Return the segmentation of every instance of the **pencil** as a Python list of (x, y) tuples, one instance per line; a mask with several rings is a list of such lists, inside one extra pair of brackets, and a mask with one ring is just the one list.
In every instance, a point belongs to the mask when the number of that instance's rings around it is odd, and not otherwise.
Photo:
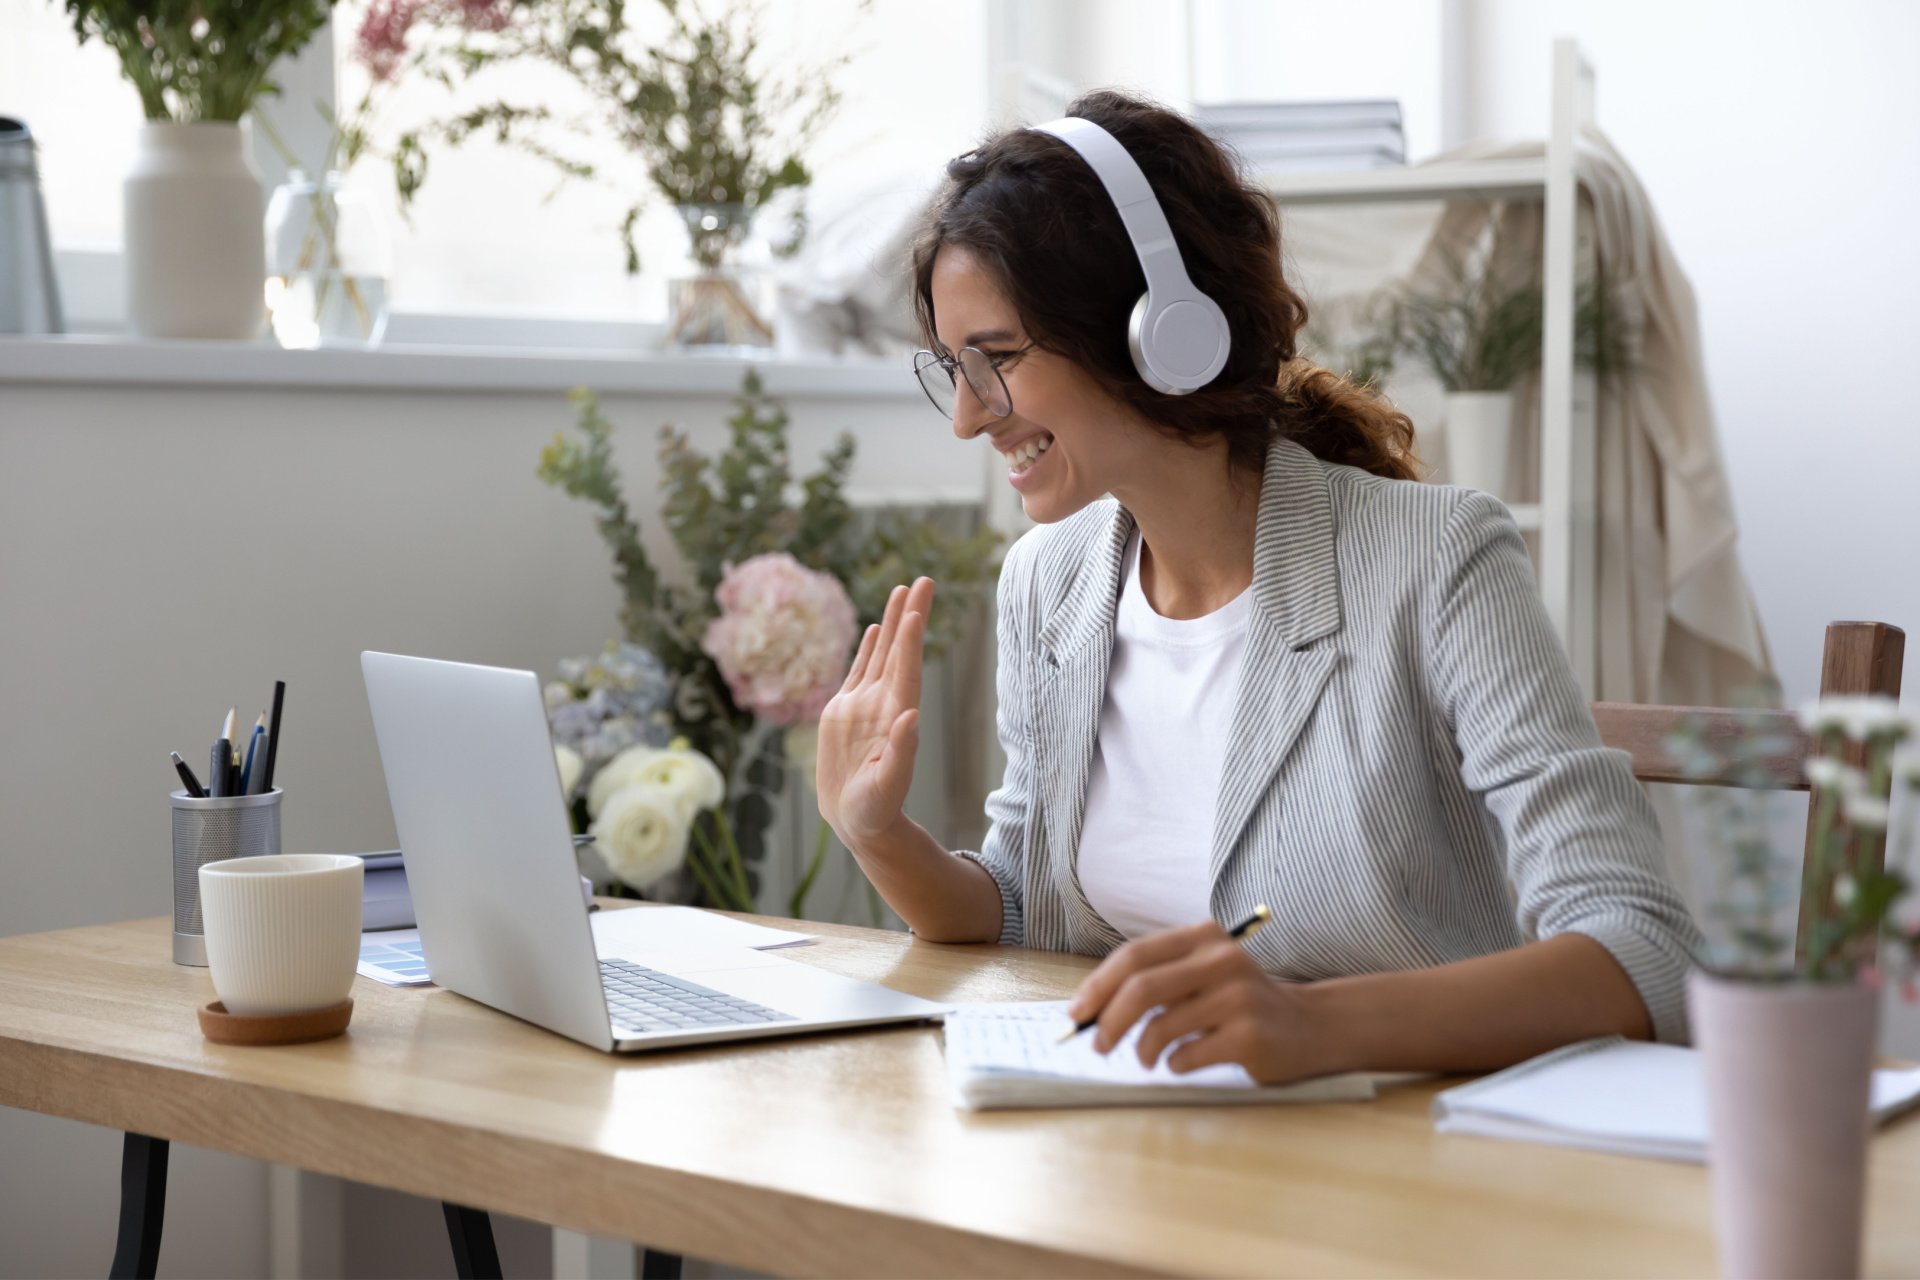
[[(1272, 917), (1269, 908), (1264, 904), (1255, 905), (1253, 912), (1229, 930), (1229, 936), (1234, 939), (1244, 941), (1258, 931)], [(1057, 1043), (1063, 1044), (1082, 1032), (1097, 1024), (1100, 1014), (1096, 1013), (1079, 1021), (1062, 1035)]]

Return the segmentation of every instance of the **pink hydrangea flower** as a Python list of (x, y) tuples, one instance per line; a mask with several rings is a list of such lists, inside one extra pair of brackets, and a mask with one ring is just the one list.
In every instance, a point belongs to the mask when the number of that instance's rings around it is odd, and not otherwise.
[(830, 574), (807, 569), (787, 553), (767, 553), (727, 568), (715, 595), (721, 614), (708, 625), (701, 648), (716, 661), (737, 706), (779, 726), (817, 719), (845, 677), (857, 627), (856, 611), (842, 584)]

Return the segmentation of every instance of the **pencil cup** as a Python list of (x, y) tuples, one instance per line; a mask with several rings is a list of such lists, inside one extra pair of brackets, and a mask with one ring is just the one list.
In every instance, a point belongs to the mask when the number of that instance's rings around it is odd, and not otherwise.
[(171, 792), (173, 887), (173, 958), (175, 963), (203, 967), (207, 965), (198, 871), (205, 864), (235, 858), (281, 853), (281, 788), (260, 794), (217, 798), (194, 798), (182, 789)]

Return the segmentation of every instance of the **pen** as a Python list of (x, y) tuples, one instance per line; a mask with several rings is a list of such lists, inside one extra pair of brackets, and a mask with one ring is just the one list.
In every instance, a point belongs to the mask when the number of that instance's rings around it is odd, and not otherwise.
[(264, 780), (264, 757), (262, 750), (265, 734), (266, 713), (262, 712), (251, 733), (243, 767), (239, 794), (254, 794), (262, 789), (258, 784)]
[(275, 681), (266, 744), (265, 769), (261, 790), (264, 794), (273, 789), (278, 740), (280, 732), (285, 689), (285, 681)]
[[(1257, 932), (1272, 917), (1269, 908), (1264, 904), (1255, 905), (1253, 912), (1229, 930), (1229, 937), (1243, 942)], [(1061, 1036), (1058, 1042), (1064, 1044), (1080, 1033), (1094, 1026), (1098, 1022), (1099, 1011), (1078, 1022)]]
[(208, 791), (209, 797), (220, 798), (229, 794), (227, 785), (232, 771), (231, 757), (232, 753), (231, 742), (223, 736), (214, 743), (210, 753)]
[(172, 762), (188, 794), (193, 798), (205, 798), (207, 793), (184, 760), (177, 752), (169, 752)]

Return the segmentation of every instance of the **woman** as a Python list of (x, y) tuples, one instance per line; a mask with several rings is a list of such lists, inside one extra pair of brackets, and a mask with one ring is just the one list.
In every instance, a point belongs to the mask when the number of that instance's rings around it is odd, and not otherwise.
[[(1107, 956), (1071, 1002), (1073, 1017), (1099, 1015), (1095, 1046), (1106, 1052), (1143, 1017), (1139, 1056), (1182, 1070), (1233, 1060), (1267, 1083), (1351, 1069), (1452, 1071), (1496, 1068), (1593, 1035), (1684, 1040), (1683, 980), (1698, 933), (1664, 873), (1658, 828), (1622, 754), (1605, 749), (1540, 602), (1524, 546), (1504, 506), (1479, 492), (1415, 483), (1411, 423), (1382, 400), (1294, 357), (1306, 306), (1283, 279), (1277, 215), (1213, 142), (1178, 114), (1107, 91), (1068, 108), (1115, 138), (1152, 186), (1193, 284), (1217, 303), (1232, 338), (1224, 369), (1190, 395), (1150, 387), (1128, 346), (1128, 317), (1143, 289), (1142, 260), (1093, 164), (1049, 132), (1008, 131), (954, 163), (913, 263), (929, 384), (950, 404), (954, 434), (997, 448), (1036, 528), (1009, 550), (999, 585), (999, 734), (1008, 762), (982, 850), (949, 852), (902, 812), (916, 747), (921, 650), (934, 584), (897, 588), (820, 723), (819, 807), (888, 903), (924, 939), (1017, 944)], [(1224, 930), (1262, 902), (1273, 922), (1242, 945)]]

